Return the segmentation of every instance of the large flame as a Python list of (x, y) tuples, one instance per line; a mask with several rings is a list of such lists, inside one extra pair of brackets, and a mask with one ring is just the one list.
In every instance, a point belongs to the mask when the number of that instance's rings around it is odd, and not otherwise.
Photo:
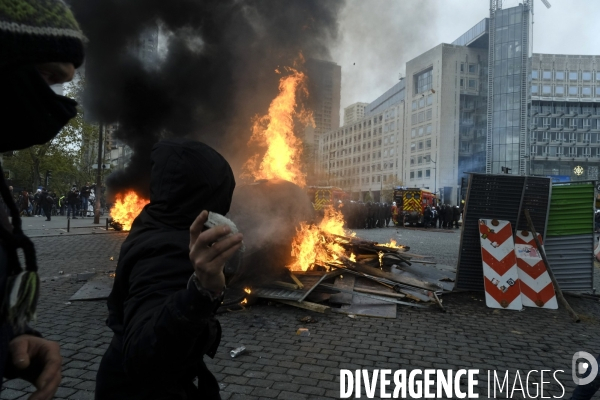
[(134, 220), (142, 210), (145, 205), (149, 203), (149, 200), (140, 197), (133, 191), (129, 191), (123, 195), (117, 193), (114, 206), (110, 209), (110, 214), (113, 220), (121, 224), (124, 231), (129, 231)]
[(277, 178), (289, 181), (301, 187), (306, 185), (301, 159), (302, 153), (302, 141), (294, 135), (295, 118), (305, 125), (314, 124), (312, 113), (299, 106), (296, 97), (297, 93), (307, 96), (308, 92), (306, 88), (306, 78), (305, 74), (291, 67), (285, 67), (286, 75), (279, 80), (279, 94), (271, 103), (267, 114), (261, 117), (257, 116), (253, 122), (252, 135), (249, 144), (255, 142), (267, 149), (261, 162), (258, 154), (248, 160), (244, 167), (246, 174), (255, 179), (273, 179)]
[(329, 263), (335, 263), (343, 256), (354, 260), (354, 254), (347, 254), (345, 249), (336, 240), (340, 236), (345, 236), (343, 216), (341, 212), (330, 206), (324, 210), (324, 219), (317, 225), (309, 224), (302, 222), (292, 243), (292, 255), (296, 258), (294, 263), (289, 268), (292, 270), (305, 271), (315, 264), (323, 265)]

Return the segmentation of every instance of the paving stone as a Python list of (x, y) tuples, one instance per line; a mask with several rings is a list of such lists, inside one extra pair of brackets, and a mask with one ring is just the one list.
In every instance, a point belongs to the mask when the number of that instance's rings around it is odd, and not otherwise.
[[(539, 369), (540, 364), (548, 368), (570, 370), (572, 355), (578, 350), (600, 348), (600, 304), (592, 300), (569, 298), (571, 305), (578, 313), (587, 316), (581, 324), (571, 324), (565, 309), (553, 311), (528, 309), (523, 312), (505, 312), (497, 314), (485, 307), (483, 293), (454, 293), (443, 298), (447, 313), (398, 306), (397, 320), (388, 320), (358, 317), (354, 319), (341, 315), (317, 315), (318, 323), (310, 326), (311, 337), (295, 336), (299, 319), (307, 315), (307, 311), (284, 306), (256, 305), (240, 313), (223, 314), (218, 317), (223, 327), (223, 338), (215, 359), (205, 361), (222, 385), (222, 399), (247, 399), (266, 398), (293, 399), (318, 398), (332, 399), (339, 397), (339, 369), (387, 368), (392, 369), (437, 368), (448, 369), (469, 368), (507, 370)], [(107, 255), (117, 256), (126, 234), (37, 237), (33, 239), (37, 247), (42, 287), (37, 322), (33, 324), (45, 337), (60, 342), (64, 365), (59, 398), (82, 400), (93, 399), (96, 373), (100, 360), (112, 338), (112, 333), (105, 325), (107, 314), (106, 301), (65, 303), (84, 283), (58, 276), (61, 269), (68, 275), (97, 271), (114, 270), (115, 262), (108, 262)], [(430, 255), (439, 263), (454, 266), (456, 262), (460, 237), (458, 233), (407, 230), (399, 230), (401, 243), (411, 246), (411, 252)], [(32, 387), (14, 380), (5, 383), (0, 399), (26, 398)], [(357, 230), (359, 237), (385, 243), (397, 234), (395, 229)], [(235, 359), (229, 358), (228, 351), (244, 343), (251, 353)], [(574, 386), (566, 373), (562, 380), (566, 388), (565, 398), (569, 398)], [(595, 268), (596, 287), (600, 287), (600, 269)], [(81, 262), (84, 253), (86, 262)]]

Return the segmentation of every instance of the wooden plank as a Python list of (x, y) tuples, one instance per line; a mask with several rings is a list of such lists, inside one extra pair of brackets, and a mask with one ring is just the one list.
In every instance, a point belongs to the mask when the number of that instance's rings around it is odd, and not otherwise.
[[(337, 277), (334, 283), (334, 287), (349, 290), (353, 290), (355, 283), (355, 276), (351, 274), (345, 274)], [(348, 293), (341, 292), (337, 294), (331, 295), (329, 301), (334, 304), (344, 304), (348, 305), (352, 304), (352, 299), (353, 295)]]
[(304, 286), (300, 280), (295, 276), (293, 272), (290, 271), (290, 275), (291, 277), (297, 285), (299, 289), (303, 289), (304, 287)]
[(322, 305), (320, 304), (303, 301), (302, 302), (285, 300), (275, 300), (287, 305), (308, 310), (325, 314), (330, 313), (331, 309), (329, 306)]

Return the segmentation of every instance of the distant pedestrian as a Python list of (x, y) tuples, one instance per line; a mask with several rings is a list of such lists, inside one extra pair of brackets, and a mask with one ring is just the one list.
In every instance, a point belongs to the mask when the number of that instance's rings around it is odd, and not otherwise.
[(51, 209), (52, 211), (53, 200), (46, 189), (47, 188), (42, 188), (39, 200), (40, 204), (40, 206), (43, 210), (44, 214), (46, 217), (46, 221), (51, 221)]
[(77, 211), (77, 205), (79, 201), (79, 198), (77, 192), (75, 188), (74, 187), (68, 195), (67, 200), (67, 217), (69, 218), (72, 212), (73, 218), (73, 219), (77, 219), (76, 215)]
[(88, 182), (87, 181), (86, 185), (81, 187), (80, 192), (81, 203), (82, 211), (82, 217), (84, 217), (87, 215), (89, 199), (90, 195), (90, 183)]

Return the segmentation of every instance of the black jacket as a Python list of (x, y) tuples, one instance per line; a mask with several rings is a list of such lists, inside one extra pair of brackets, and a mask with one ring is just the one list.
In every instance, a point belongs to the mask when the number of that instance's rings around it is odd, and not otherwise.
[[(189, 227), (203, 209), (223, 214), (228, 212), (235, 183), (230, 167), (223, 157), (211, 148), (199, 142), (163, 141), (154, 146), (152, 153), (151, 201), (134, 221), (131, 232), (121, 248), (114, 286), (108, 300), (109, 315), (107, 323), (114, 333), (113, 339), (102, 360), (97, 376), (96, 399), (171, 399), (220, 399), (218, 383), (203, 362), (203, 354), (213, 357), (220, 340), (221, 328), (214, 315), (220, 300), (212, 301), (209, 296), (187, 283), (194, 271), (189, 256)], [(192, 382), (198, 376), (198, 389)]]

